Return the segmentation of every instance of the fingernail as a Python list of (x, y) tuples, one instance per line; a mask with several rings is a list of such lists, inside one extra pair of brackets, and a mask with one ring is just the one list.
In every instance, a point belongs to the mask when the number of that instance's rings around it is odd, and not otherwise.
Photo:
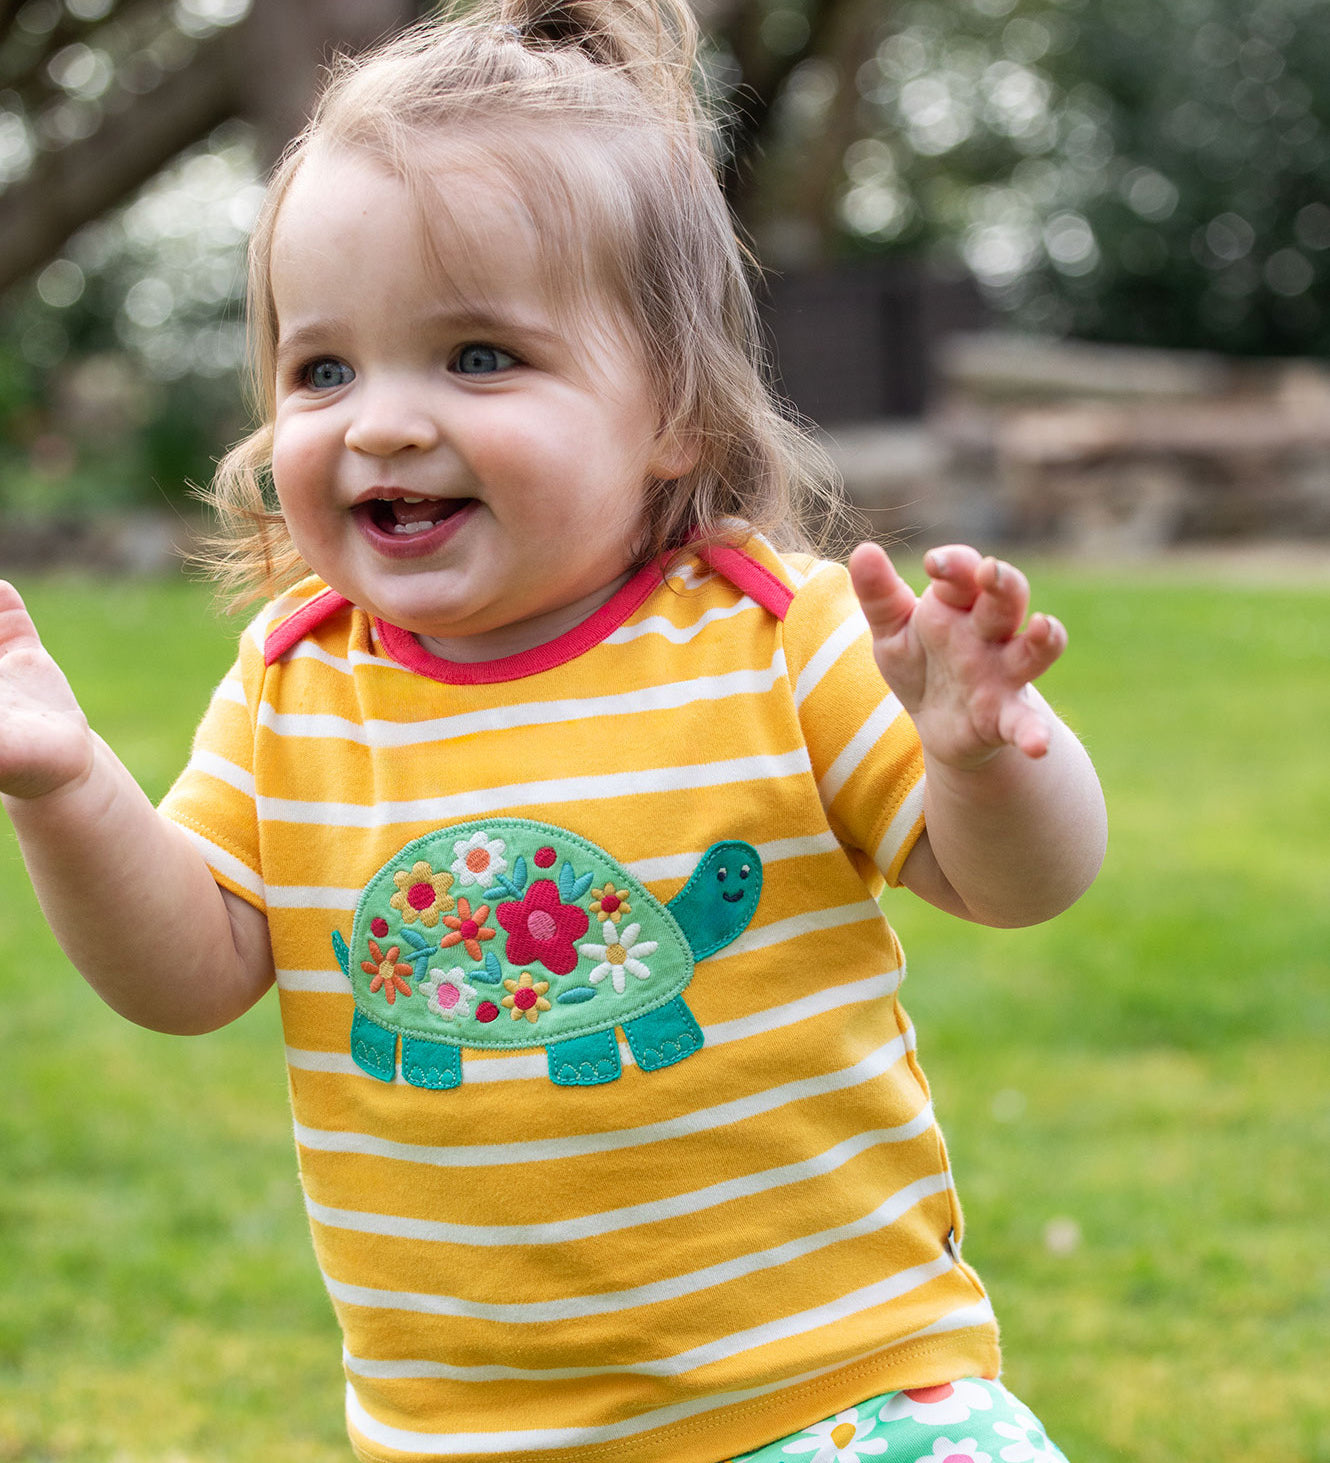
[(940, 575), (945, 574), (947, 567), (947, 555), (939, 550), (931, 550), (926, 557), (926, 568), (930, 573)]
[(1003, 568), (1002, 563), (993, 557), (990, 561), (993, 566), (993, 587), (996, 591), (1001, 585)]

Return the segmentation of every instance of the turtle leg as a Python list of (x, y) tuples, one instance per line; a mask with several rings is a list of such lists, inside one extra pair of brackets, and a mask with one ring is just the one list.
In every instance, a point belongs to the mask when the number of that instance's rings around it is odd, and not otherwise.
[(651, 1071), (675, 1064), (700, 1049), (704, 1041), (703, 1032), (682, 998), (677, 996), (664, 1005), (624, 1023), (624, 1032), (637, 1063), (643, 1070)]
[(397, 1034), (373, 1022), (357, 1008), (353, 1016), (350, 1038), (351, 1055), (357, 1066), (370, 1075), (386, 1082), (393, 1081), (396, 1071)]
[(436, 1089), (450, 1089), (458, 1087), (462, 1081), (461, 1049), (450, 1044), (404, 1035), (402, 1043), (402, 1072), (407, 1082), (418, 1087)]
[(546, 1048), (550, 1080), (558, 1085), (572, 1086), (597, 1085), (618, 1079), (622, 1069), (615, 1032), (611, 1029), (550, 1043)]

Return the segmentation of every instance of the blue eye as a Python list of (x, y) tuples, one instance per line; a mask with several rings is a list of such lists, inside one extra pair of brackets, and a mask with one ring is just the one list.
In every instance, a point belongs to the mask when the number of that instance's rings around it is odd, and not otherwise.
[(454, 368), (459, 374), (476, 375), (490, 374), (507, 370), (517, 364), (515, 357), (498, 348), (482, 344), (470, 344), (463, 347), (457, 356)]
[(307, 384), (315, 390), (329, 390), (348, 384), (354, 377), (354, 371), (345, 363), (335, 359), (322, 359), (312, 363), (306, 367), (303, 374)]

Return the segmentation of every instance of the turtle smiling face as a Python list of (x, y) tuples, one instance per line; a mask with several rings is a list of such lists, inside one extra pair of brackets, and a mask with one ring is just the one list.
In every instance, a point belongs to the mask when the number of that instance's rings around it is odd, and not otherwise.
[(729, 859), (716, 865), (715, 878), (722, 899), (725, 903), (736, 904), (744, 900), (747, 891), (746, 886), (753, 873), (753, 865), (748, 861)]

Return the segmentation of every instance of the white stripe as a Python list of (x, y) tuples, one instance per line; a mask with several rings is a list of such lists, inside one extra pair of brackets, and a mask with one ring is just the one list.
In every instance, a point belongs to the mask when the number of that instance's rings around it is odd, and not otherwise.
[(234, 703), (248, 709), (248, 703), (243, 685), (237, 678), (229, 676), (219, 683), (213, 694), (215, 700)]
[(759, 607), (751, 598), (745, 596), (732, 605), (714, 608), (705, 612), (689, 625), (677, 626), (663, 616), (654, 615), (635, 623), (623, 626), (606, 637), (605, 644), (623, 644), (649, 634), (658, 634), (674, 644), (683, 644), (690, 641), (712, 624)]
[(846, 783), (870, 751), (905, 712), (898, 699), (883, 686), (884, 698), (841, 752), (819, 782), (819, 792), (824, 806), (829, 808)]
[[(771, 841), (755, 847), (764, 866), (789, 858), (819, 855), (840, 850), (841, 846), (834, 834), (828, 831), (821, 834)], [(627, 865), (628, 871), (642, 883), (649, 884), (653, 882), (686, 877), (693, 872), (704, 851), (698, 851), (638, 860)]]
[(626, 796), (723, 786), (748, 780), (767, 781), (810, 771), (807, 751), (802, 746), (789, 752), (699, 764), (515, 784), (444, 797), (367, 804), (338, 803), (264, 797), (255, 800), (261, 820), (319, 826), (370, 828), (487, 814), (512, 807), (618, 798)]
[(922, 775), (904, 800), (889, 824), (874, 856), (874, 862), (884, 874), (890, 867), (924, 810), (924, 802), (926, 779)]
[[(747, 1016), (703, 1027), (704, 1045), (715, 1047), (782, 1028), (845, 1006), (888, 997), (896, 991), (905, 975), (904, 967), (883, 974), (813, 993), (792, 1002)], [(466, 1082), (548, 1079), (548, 1062), (543, 1052), (532, 1055), (495, 1058), (468, 1056), (463, 1061)], [(286, 1062), (297, 1069), (354, 1077), (367, 1076), (346, 1052), (304, 1050), (287, 1046)], [(618, 1043), (621, 1063), (625, 1068), (636, 1064), (626, 1041)], [(333, 988), (337, 994), (347, 994), (345, 981)], [(404, 1081), (399, 1074), (394, 1080), (400, 1084)]]
[(749, 926), (740, 936), (709, 960), (717, 962), (765, 948), (809, 934), (860, 922), (885, 923), (885, 917), (879, 905), (870, 898), (853, 904), (800, 914), (760, 927)]
[(811, 1158), (765, 1170), (666, 1198), (543, 1224), (471, 1225), (390, 1215), (326, 1206), (306, 1197), (306, 1208), (311, 1218), (323, 1226), (417, 1241), (485, 1247), (570, 1243), (699, 1213), (711, 1208), (833, 1173), (861, 1154), (880, 1145), (909, 1141), (934, 1127), (934, 1112), (928, 1102), (913, 1119), (896, 1127), (862, 1132)]
[[(622, 1422), (586, 1428), (538, 1429), (501, 1433), (441, 1434), (400, 1430), (372, 1419), (348, 1385), (347, 1406), (348, 1420), (357, 1431), (378, 1445), (402, 1450), (440, 1454), (471, 1453), (501, 1454), (529, 1450), (575, 1447), (629, 1437), (703, 1411), (711, 1411), (750, 1394), (730, 1394), (656, 1410)], [(640, 1373), (676, 1375), (744, 1350), (813, 1330), (888, 1301), (944, 1273), (954, 1265), (948, 1255), (813, 1310), (703, 1347), (663, 1363), (602, 1368), (601, 1373)], [(784, 1379), (764, 1391), (781, 1391), (797, 1383), (797, 1379)]]
[(276, 975), (276, 984), (283, 991), (325, 993), (343, 995), (353, 994), (350, 981), (341, 971), (319, 970), (277, 970)]
[(341, 912), (353, 911), (363, 890), (354, 888), (307, 886), (270, 886), (268, 902), (271, 908), (301, 909), (319, 909)]
[[(380, 1380), (409, 1380), (440, 1379), (468, 1382), (569, 1380), (611, 1374), (651, 1374), (660, 1371), (657, 1363), (625, 1364), (593, 1367), (523, 1368), (499, 1364), (462, 1366), (417, 1359), (392, 1360), (358, 1357), (343, 1348), (343, 1359), (347, 1369), (357, 1375)], [(785, 1379), (750, 1392), (719, 1394), (700, 1404), (683, 1404), (698, 1410), (715, 1410), (753, 1396), (786, 1389), (882, 1355), (882, 1346), (843, 1358), (828, 1366)], [(891, 1339), (894, 1349), (918, 1338), (995, 1323), (991, 1304), (986, 1298), (976, 1303), (955, 1309), (929, 1325)], [(666, 1408), (639, 1415), (643, 1431), (673, 1419), (676, 1408)]]
[(262, 880), (235, 856), (217, 845), (187, 825), (176, 824), (198, 850), (210, 869), (224, 876), (262, 901), (265, 897), (265, 890)]
[[(275, 908), (318, 908), (346, 912), (354, 909), (362, 891), (358, 889), (312, 886), (283, 885), (269, 887), (268, 904)], [(644, 884), (687, 878), (694, 871), (704, 851), (697, 851), (635, 861), (626, 866), (630, 874)], [(764, 866), (785, 859), (840, 851), (842, 845), (830, 831), (822, 834), (770, 842), (759, 846), (757, 850)]]
[(535, 1302), (483, 1302), (452, 1295), (391, 1290), (346, 1283), (324, 1272), (323, 1278), (331, 1296), (342, 1303), (370, 1309), (382, 1309), (521, 1325), (559, 1323), (672, 1301), (800, 1260), (835, 1245), (877, 1234), (892, 1225), (924, 1199), (950, 1188), (950, 1176), (946, 1171), (923, 1176), (893, 1194), (869, 1214), (823, 1231), (804, 1235), (762, 1251), (750, 1252), (697, 1270), (621, 1290)]
[(333, 714), (279, 713), (266, 703), (260, 708), (259, 723), (283, 737), (332, 738), (373, 747), (407, 747), (486, 732), (669, 709), (745, 695), (764, 695), (787, 674), (783, 651), (778, 648), (770, 666), (655, 685), (627, 692), (572, 700), (525, 703), (440, 718), (405, 722), (370, 720), (360, 723)]
[(867, 622), (861, 610), (855, 609), (826, 639), (816, 653), (812, 656), (799, 676), (795, 686), (794, 697), (796, 706), (802, 706), (803, 702), (842, 654), (864, 634), (868, 633)]
[(311, 1151), (349, 1153), (447, 1168), (469, 1168), (540, 1162), (626, 1149), (691, 1135), (744, 1120), (805, 1099), (821, 1097), (858, 1086), (884, 1075), (913, 1047), (913, 1033), (905, 1031), (850, 1067), (784, 1084), (742, 1098), (655, 1123), (603, 1133), (571, 1134), (558, 1138), (469, 1145), (427, 1145), (407, 1143), (352, 1131), (324, 1130), (296, 1122), (296, 1142)]
[(256, 791), (253, 773), (213, 752), (197, 748), (190, 757), (186, 772), (201, 772), (234, 788), (252, 799)]

